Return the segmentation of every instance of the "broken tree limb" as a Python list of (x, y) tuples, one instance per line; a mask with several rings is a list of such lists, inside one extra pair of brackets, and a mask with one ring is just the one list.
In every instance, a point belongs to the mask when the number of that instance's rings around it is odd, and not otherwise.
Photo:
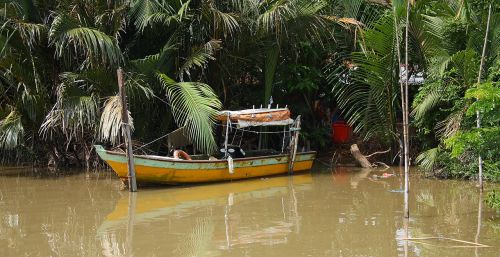
[(353, 156), (360, 165), (361, 167), (366, 168), (372, 168), (372, 164), (370, 162), (360, 151), (356, 143), (350, 146), (350, 151)]
[(375, 155), (380, 154), (387, 153), (392, 149), (390, 148), (384, 151), (381, 151), (375, 152), (364, 157), (369, 158)]

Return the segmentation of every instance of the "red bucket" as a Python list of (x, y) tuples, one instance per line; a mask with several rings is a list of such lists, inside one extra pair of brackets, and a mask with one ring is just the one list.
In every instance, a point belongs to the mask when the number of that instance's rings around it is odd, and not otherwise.
[(332, 124), (332, 141), (337, 144), (342, 143), (346, 143), (351, 137), (352, 133), (352, 129), (346, 122), (342, 121), (337, 121)]

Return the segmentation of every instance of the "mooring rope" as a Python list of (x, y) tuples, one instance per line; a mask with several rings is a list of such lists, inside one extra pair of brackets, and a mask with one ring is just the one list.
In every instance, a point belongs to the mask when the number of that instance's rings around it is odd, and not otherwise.
[(135, 149), (136, 150), (142, 149), (142, 148), (155, 142), (159, 140), (168, 136), (170, 134), (166, 134), (158, 138), (153, 140), (154, 141), (148, 142), (148, 143), (141, 146)]
[[(234, 129), (239, 131), (252, 133), (257, 134), (280, 134), (284, 132), (282, 131), (266, 131), (264, 132), (256, 131), (229, 126), (230, 131), (231, 130)], [(139, 150), (159, 140), (168, 136), (170, 134), (166, 134), (153, 140), (135, 149), (135, 150)], [(122, 123), (122, 125), (126, 125), (130, 126), (130, 124)], [(226, 125), (218, 125), (216, 126), (226, 127)], [(233, 140), (234, 142), (234, 138), (233, 136)], [(241, 145), (241, 140), (240, 143)]]

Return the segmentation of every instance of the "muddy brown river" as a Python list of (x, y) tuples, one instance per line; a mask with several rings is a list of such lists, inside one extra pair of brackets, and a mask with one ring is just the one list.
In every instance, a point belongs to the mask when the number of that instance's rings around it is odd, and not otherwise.
[[(374, 171), (351, 168), (338, 168), (334, 171), (318, 167), (314, 172), (297, 175), (193, 186), (139, 188), (139, 192), (133, 194), (120, 190), (120, 183), (113, 173), (105, 171), (77, 172), (67, 175), (57, 175), (43, 170), (0, 168), (0, 257), (21, 256), (259, 256), (421, 256), (500, 256), (500, 212), (496, 212), (480, 202), (480, 196), (472, 182), (464, 181), (426, 179), (414, 172), (411, 178), (410, 205), (411, 218), (408, 223), (403, 222), (403, 179), (398, 168), (381, 171)], [(385, 178), (380, 176), (385, 172), (396, 175)], [(500, 187), (488, 183), (487, 188)]]

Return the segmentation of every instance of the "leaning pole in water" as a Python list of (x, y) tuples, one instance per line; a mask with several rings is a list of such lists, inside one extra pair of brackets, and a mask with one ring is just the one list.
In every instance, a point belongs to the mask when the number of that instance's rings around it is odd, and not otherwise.
[(409, 73), (408, 56), (408, 42), (409, 20), (410, 4), (410, 0), (407, 0), (406, 19), (405, 42), (405, 79), (404, 102), (404, 108), (403, 112), (404, 118), (403, 122), (404, 144), (404, 168), (405, 172), (404, 203), (404, 217), (408, 219), (409, 217), (409, 114), (408, 116), (409, 111), (408, 100), (409, 100), (408, 93), (408, 77)]
[(121, 103), (122, 129), (125, 139), (127, 159), (128, 159), (128, 186), (130, 192), (136, 192), (137, 190), (134, 161), (133, 156), (132, 144), (130, 128), (130, 123), (128, 117), (128, 110), (127, 105), (125, 88), (123, 80), (123, 72), (121, 68), (118, 68), (117, 73), (118, 84)]
[[(406, 112), (404, 93), (404, 83), (401, 77), (401, 69), (402, 65), (401, 60), (401, 54), (400, 47), (401, 45), (399, 40), (400, 30), (398, 24), (398, 18), (397, 13), (396, 6), (393, 5), (394, 19), (394, 25), (396, 44), (397, 55), (398, 65), (398, 81), (400, 85), (401, 107), (402, 112), (403, 130), (403, 135), (407, 134), (406, 133), (406, 128), (404, 125), (406, 122), (406, 118), (405, 114)], [(404, 165), (404, 137), (402, 143), (400, 138), (399, 140), (400, 150), (399, 156), (400, 154), (400, 161), (399, 165), (400, 167)]]
[[(481, 82), (482, 71), (484, 63), (485, 56), (487, 44), (488, 34), (490, 23), (492, 5), (490, 2), (488, 13), (487, 23), (482, 52), (479, 69), (477, 82), (478, 86)], [(480, 154), (478, 156), (478, 180), (480, 192), (483, 192), (483, 175), (482, 158)], [(476, 116), (477, 128), (481, 128), (480, 121), (480, 115), (479, 111), (476, 111)]]

